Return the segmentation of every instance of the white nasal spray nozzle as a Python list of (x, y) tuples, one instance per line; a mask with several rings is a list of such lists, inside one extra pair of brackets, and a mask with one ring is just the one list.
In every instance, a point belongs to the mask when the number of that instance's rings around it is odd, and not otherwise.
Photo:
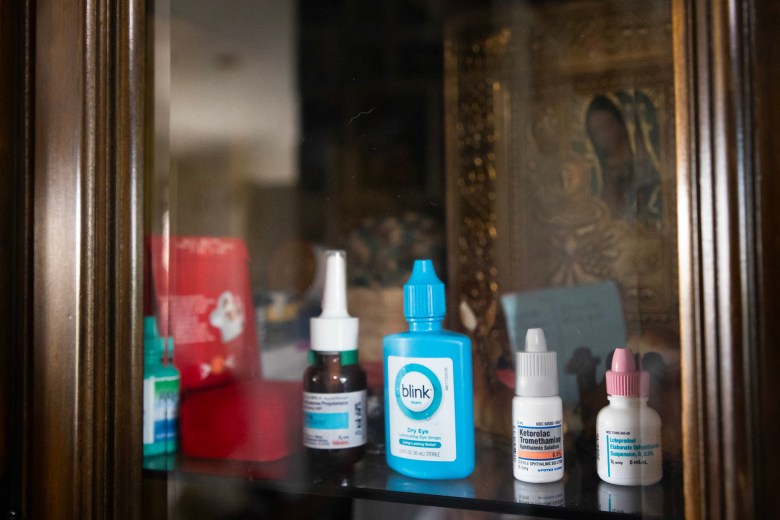
[(547, 345), (544, 333), (541, 328), (533, 328), (528, 330), (526, 335), (524, 352), (516, 352), (516, 395), (527, 397), (545, 397), (558, 395), (557, 355), (554, 351), (547, 352)]
[(350, 316), (347, 310), (346, 285), (346, 252), (338, 250), (334, 250), (325, 252), (326, 260), (326, 266), (325, 281), (322, 302), (322, 314), (318, 317), (311, 319), (311, 350), (337, 352), (357, 349), (358, 327), (358, 319)]

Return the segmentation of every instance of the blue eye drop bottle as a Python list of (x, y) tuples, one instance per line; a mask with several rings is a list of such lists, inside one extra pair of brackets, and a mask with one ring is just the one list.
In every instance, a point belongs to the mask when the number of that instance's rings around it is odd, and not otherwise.
[(442, 323), (446, 312), (444, 284), (437, 277), (431, 260), (416, 260), (412, 274), (404, 289), (404, 312), (410, 331), (386, 336), (383, 341), (387, 462), (392, 469), (406, 476), (428, 479), (452, 479), (463, 478), (471, 474), (474, 468), (474, 435), (471, 342), (467, 336), (442, 329)]

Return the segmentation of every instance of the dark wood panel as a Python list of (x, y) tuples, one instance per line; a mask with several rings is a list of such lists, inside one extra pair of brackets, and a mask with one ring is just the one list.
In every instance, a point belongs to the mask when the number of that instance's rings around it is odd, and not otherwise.
[(31, 204), (29, 145), (30, 85), (30, 65), (25, 49), (29, 42), (30, 34), (28, 20), (29, 3), (9, 0), (0, 0), (0, 107), (0, 173), (0, 203), (2, 222), (0, 229), (0, 328), (4, 333), (4, 341), (0, 353), (0, 471), (0, 511), (4, 515), (21, 513), (24, 453), (23, 445), (27, 431), (24, 412), (26, 400), (25, 395), (26, 352), (29, 345), (30, 318), (29, 305), (31, 274), (29, 264), (31, 243), (25, 232), (29, 227)]
[(35, 3), (35, 60), (34, 135), (35, 186), (32, 380), (29, 485), (26, 508), (30, 518), (72, 517), (76, 518), (137, 517), (140, 511), (140, 422), (141, 356), (139, 275), (141, 238), (140, 230), (143, 111), (143, 42), (144, 2), (132, 0), (42, 1)]
[(780, 318), (780, 272), (777, 268), (780, 263), (780, 234), (777, 229), (780, 218), (780, 147), (778, 143), (780, 119), (780, 39), (777, 32), (780, 24), (780, 4), (774, 0), (758, 0), (755, 4), (750, 27), (752, 31), (752, 51), (749, 57), (752, 69), (751, 107), (755, 115), (752, 157), (757, 178), (755, 198), (758, 222), (757, 227), (756, 246), (761, 254), (757, 265), (758, 293), (756, 310), (759, 323), (756, 348), (751, 354), (750, 369), (756, 377), (751, 388), (755, 399), (754, 419), (757, 436), (754, 456), (757, 461), (755, 518), (775, 518), (780, 510), (780, 495), (777, 491), (777, 470), (780, 466), (780, 451), (775, 448), (780, 436), (780, 406), (777, 401), (780, 394)]

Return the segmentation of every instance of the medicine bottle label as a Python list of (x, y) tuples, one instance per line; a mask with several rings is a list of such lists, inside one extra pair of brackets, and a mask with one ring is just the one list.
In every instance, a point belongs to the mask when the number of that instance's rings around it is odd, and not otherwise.
[(597, 433), (597, 461), (599, 473), (616, 480), (627, 480), (640, 479), (644, 481), (651, 482), (660, 478), (662, 470), (661, 464), (662, 456), (660, 434), (660, 428), (622, 429), (608, 428)]
[(524, 474), (529, 476), (550, 473), (558, 473), (563, 471), (563, 435), (561, 418), (525, 417), (516, 415), (514, 424), (513, 439), (515, 466), (515, 474), (519, 476)]
[(352, 392), (340, 393), (303, 393), (303, 406), (304, 416), (303, 443), (305, 447), (324, 449), (337, 449), (361, 446), (366, 443), (366, 390)]
[(388, 356), (389, 408), (389, 447), (392, 455), (413, 460), (440, 461), (450, 462), (456, 460), (455, 406), (453, 372), (453, 361), (449, 358), (412, 358), (393, 356)]
[(144, 380), (144, 409), (143, 442), (145, 444), (175, 440), (178, 426), (178, 412), (180, 381), (178, 377), (149, 377)]

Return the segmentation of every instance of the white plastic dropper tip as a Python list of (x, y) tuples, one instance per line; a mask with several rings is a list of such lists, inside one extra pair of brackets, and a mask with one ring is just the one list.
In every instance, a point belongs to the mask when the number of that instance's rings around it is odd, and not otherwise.
[(346, 271), (345, 252), (340, 250), (335, 250), (326, 252), (326, 273), (322, 305), (322, 312), (321, 317), (330, 318), (336, 318), (349, 317), (347, 310), (346, 287)]
[(547, 348), (546, 339), (542, 328), (532, 328), (527, 331), (525, 342), (525, 352), (546, 352)]

